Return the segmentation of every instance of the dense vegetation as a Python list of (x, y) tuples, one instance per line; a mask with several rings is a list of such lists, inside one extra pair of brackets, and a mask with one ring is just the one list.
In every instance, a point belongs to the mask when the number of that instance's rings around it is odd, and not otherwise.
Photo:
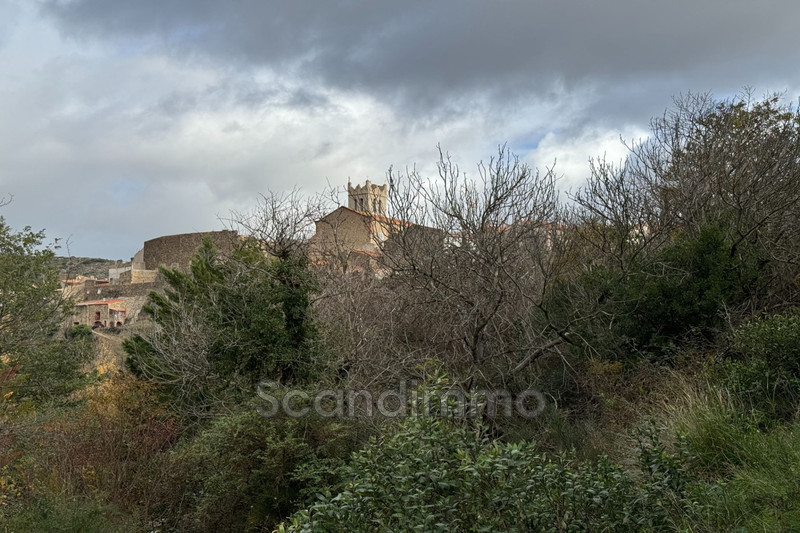
[[(308, 250), (308, 229), (324, 210), (295, 196), (265, 196), (255, 213), (236, 216), (243, 234), (250, 236), (229, 256), (204, 243), (187, 272), (163, 270), (168, 289), (150, 296), (148, 325), (126, 339), (127, 367), (100, 376), (92, 368), (94, 341), (88, 328), (59, 329), (69, 304), (57, 298), (57, 272), (42, 233), (0, 227), (0, 529), (11, 531), (793, 531), (800, 529), (800, 239), (800, 115), (775, 96), (756, 101), (747, 95), (728, 101), (688, 95), (652, 123), (651, 137), (629, 146), (629, 158), (618, 164), (595, 160), (585, 185), (565, 201), (558, 196), (554, 171), (535, 172), (503, 148), (470, 179), (442, 152), (437, 177), (391, 173), (391, 214), (414, 225), (389, 222), (373, 274), (353, 268), (345, 249)], [(493, 416), (488, 401), (466, 415), (449, 402), (436, 403), (432, 416), (387, 417), (263, 416), (267, 398), (331, 388), (379, 392), (398, 387), (398, 380), (442, 397), (479, 398), (478, 390), (541, 391), (548, 404), (539, 417)], [(419, 416), (421, 407), (412, 401), (407, 412)]]

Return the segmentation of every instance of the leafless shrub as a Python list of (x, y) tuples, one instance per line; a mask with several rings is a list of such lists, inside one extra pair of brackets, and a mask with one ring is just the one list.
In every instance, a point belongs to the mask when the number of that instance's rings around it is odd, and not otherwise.
[[(495, 157), (478, 165), (476, 179), (469, 177), (440, 149), (437, 178), (425, 179), (414, 169), (402, 174), (389, 170), (389, 207), (393, 218), (387, 219), (389, 237), (381, 242), (382, 261), (395, 283), (409, 292), (409, 310), (424, 318), (422, 336), (429, 346), (437, 346), (437, 357), (457, 379), (469, 385), (477, 378), (505, 379), (569, 339), (564, 327), (548, 322), (544, 295), (570, 265), (570, 235), (558, 197), (554, 169), (536, 172), (502, 146)], [(540, 317), (538, 329), (532, 329), (531, 315)]]

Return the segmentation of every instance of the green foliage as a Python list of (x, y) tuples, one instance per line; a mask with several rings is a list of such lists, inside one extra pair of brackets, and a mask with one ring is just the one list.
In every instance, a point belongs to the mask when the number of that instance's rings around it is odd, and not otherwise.
[(87, 339), (91, 338), (92, 334), (92, 330), (90, 326), (82, 324), (74, 325), (67, 329), (65, 333), (66, 338), (71, 339)]
[(93, 357), (93, 343), (89, 326), (82, 326), (89, 330), (88, 337), (83, 329), (70, 329), (69, 339), (52, 341), (48, 344), (26, 349), (17, 355), (11, 362), (20, 365), (23, 380), (19, 387), (19, 398), (29, 398), (38, 403), (47, 402), (63, 403), (68, 401), (71, 394), (83, 388), (91, 382), (97, 373), (86, 371), (86, 367)]
[(740, 445), (744, 463), (743, 467), (737, 470), (726, 485), (728, 495), (723, 516), (735, 516), (739, 525), (749, 531), (800, 531), (800, 428), (795, 424), (787, 428), (782, 428), (769, 434), (754, 433)]
[(669, 452), (654, 426), (647, 425), (638, 432), (638, 470), (624, 469), (602, 456), (595, 460), (579, 461), (570, 453), (541, 454), (532, 443), (494, 443), (443, 420), (412, 420), (402, 424), (397, 431), (357, 453), (344, 471), (343, 489), (335, 495), (327, 491), (318, 502), (281, 525), (279, 531), (497, 531), (742, 531), (794, 531), (800, 524), (800, 433), (795, 425), (768, 434), (755, 430), (713, 401), (693, 410)]
[(135, 522), (128, 517), (123, 516), (115, 507), (104, 502), (92, 499), (73, 499), (61, 494), (38, 499), (13, 514), (4, 514), (0, 509), (0, 530), (12, 532), (29, 532), (38, 531), (52, 533), (82, 533), (133, 532), (139, 530), (135, 526)]
[(184, 403), (200, 405), (214, 395), (233, 392), (252, 394), (256, 382), (265, 377), (287, 382), (309, 379), (314, 373), (316, 348), (315, 329), (310, 316), (310, 295), (316, 288), (305, 259), (290, 258), (280, 259), (268, 257), (256, 243), (246, 242), (230, 255), (221, 254), (207, 240), (192, 261), (190, 272), (161, 269), (169, 287), (164, 294), (152, 292), (145, 310), (154, 318), (157, 328), (149, 337), (135, 336), (122, 344), (129, 355), (128, 366), (136, 373), (165, 386), (172, 396)]
[(734, 307), (743, 302), (758, 279), (759, 274), (757, 262), (740, 251), (732, 254), (733, 244), (717, 226), (705, 226), (696, 237), (684, 235), (658, 253), (658, 257), (642, 269), (633, 271), (623, 281), (615, 297), (621, 308), (620, 333), (632, 339), (641, 347), (663, 347), (676, 342), (691, 331), (708, 334), (715, 332), (723, 323), (722, 311), (726, 307)]
[[(551, 456), (539, 452), (532, 442), (511, 443), (491, 442), (462, 427), (440, 419), (412, 419), (400, 425), (397, 431), (357, 453), (345, 471), (344, 489), (335, 495), (327, 493), (312, 507), (293, 516), (279, 531), (459, 531), (630, 531), (659, 530), (667, 524), (668, 514), (661, 509), (653, 480), (640, 488), (622, 468), (603, 456), (595, 461), (579, 461), (567, 452)], [(675, 466), (661, 467), (672, 458), (655, 452), (658, 463), (651, 471), (661, 493), (675, 490), (665, 472)]]
[[(66, 341), (55, 341), (53, 338), (68, 307), (57, 292), (59, 285), (58, 272), (51, 262), (55, 252), (43, 246), (44, 232), (34, 232), (28, 227), (15, 233), (0, 216), (0, 357), (0, 382), (6, 381), (1, 376), (14, 376), (14, 381), (5, 383), (10, 390), (3, 391), (6, 408), (27, 400), (37, 402), (66, 401), (68, 395), (86, 385), (84, 367), (92, 356), (91, 339), (76, 337)], [(0, 405), (0, 428), (7, 423), (2, 417), (16, 410), (4, 409)], [(0, 440), (5, 432), (0, 429)]]
[(65, 311), (64, 303), (56, 292), (59, 287), (58, 271), (51, 263), (54, 253), (49, 247), (43, 247), (44, 232), (33, 232), (29, 226), (18, 232), (14, 232), (0, 216), (0, 354), (8, 354), (24, 347), (47, 341), (55, 332)]
[(694, 407), (681, 420), (681, 444), (685, 455), (692, 458), (692, 474), (695, 479), (692, 491), (688, 491), (694, 503), (694, 512), (683, 517), (683, 529), (712, 532), (721, 531), (795, 531), (800, 529), (800, 426), (797, 422), (763, 431), (758, 417), (738, 407), (735, 401), (718, 391)]
[(354, 444), (351, 428), (336, 420), (311, 418), (296, 419), (281, 417), (266, 419), (257, 414), (254, 409), (250, 409), (216, 419), (206, 428), (184, 442), (170, 454), (169, 468), (174, 485), (172, 495), (174, 503), (182, 508), (183, 517), (176, 527), (183, 531), (218, 531), (222, 530), (259, 531), (265, 526), (274, 527), (281, 519), (308, 502), (309, 494), (335, 483), (338, 469)]
[(733, 347), (745, 357), (770, 361), (773, 365), (797, 376), (800, 375), (800, 313), (796, 312), (783, 316), (779, 315), (751, 322), (740, 327), (733, 333)]
[(755, 410), (772, 419), (787, 419), (797, 414), (797, 402), (800, 397), (800, 313), (795, 312), (784, 316), (779, 315), (752, 321), (736, 329), (731, 336), (731, 346), (734, 356), (721, 362), (718, 366), (720, 377), (726, 386), (747, 408)]

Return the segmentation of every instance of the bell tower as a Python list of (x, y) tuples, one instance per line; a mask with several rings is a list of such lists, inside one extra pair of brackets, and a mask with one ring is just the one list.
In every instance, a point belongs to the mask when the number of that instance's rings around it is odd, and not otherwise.
[(379, 185), (373, 184), (367, 179), (364, 185), (357, 185), (354, 187), (348, 181), (348, 207), (357, 211), (374, 214), (382, 216), (386, 216), (387, 185)]

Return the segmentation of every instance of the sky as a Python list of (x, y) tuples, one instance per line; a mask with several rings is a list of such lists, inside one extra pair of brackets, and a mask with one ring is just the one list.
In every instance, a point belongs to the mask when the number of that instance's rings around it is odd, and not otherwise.
[(588, 175), (590, 157), (624, 158), (622, 141), (647, 137), (650, 118), (661, 115), (681, 93), (710, 92), (719, 99), (730, 98), (749, 86), (758, 97), (778, 91), (791, 103), (800, 97), (800, 3), (795, 0), (338, 0), (137, 0), (0, 0), (0, 197), (14, 198), (0, 213), (13, 228), (31, 226), (62, 242), (61, 254), (128, 260), (146, 240), (162, 235), (222, 229), (231, 212), (254, 209), (260, 194), (299, 189), (308, 195), (362, 180), (384, 183), (387, 169), (417, 168), (423, 175), (435, 172), (438, 144), (469, 174), (503, 144), (534, 168), (555, 167), (563, 191), (578, 187)]

